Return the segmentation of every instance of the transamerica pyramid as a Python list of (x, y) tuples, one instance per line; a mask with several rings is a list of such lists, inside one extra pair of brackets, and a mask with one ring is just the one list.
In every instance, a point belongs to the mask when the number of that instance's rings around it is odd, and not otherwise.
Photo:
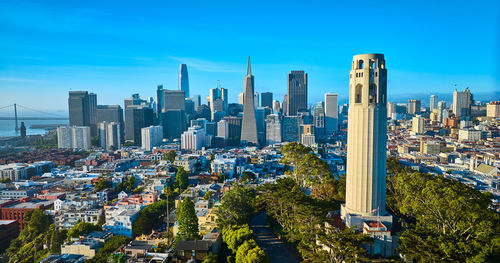
[(256, 119), (255, 115), (254, 92), (254, 77), (251, 72), (250, 57), (248, 58), (247, 74), (244, 79), (244, 95), (243, 116), (241, 134), (241, 144), (244, 145), (251, 143), (258, 146), (258, 141)]

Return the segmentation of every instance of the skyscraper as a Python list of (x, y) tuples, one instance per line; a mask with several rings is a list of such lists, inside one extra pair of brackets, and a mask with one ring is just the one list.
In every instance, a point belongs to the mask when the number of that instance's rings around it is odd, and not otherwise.
[(141, 129), (148, 126), (153, 125), (153, 110), (145, 105), (129, 105), (125, 110), (125, 139), (129, 141), (133, 141), (135, 145), (139, 145), (141, 142)]
[(271, 92), (264, 92), (262, 93), (261, 94), (261, 106), (264, 107), (268, 107), (272, 109), (273, 107), (273, 93)]
[(271, 114), (266, 117), (266, 145), (271, 145), (282, 142), (282, 130), (280, 116), (279, 114)]
[(307, 94), (308, 89), (307, 85), (308, 79), (307, 73), (303, 71), (291, 71), (287, 76), (287, 93), (286, 112), (288, 116), (296, 116), (298, 111), (302, 109), (307, 109), (307, 103), (308, 99)]
[(342, 207), (342, 216), (349, 227), (361, 227), (364, 221), (377, 219), (378, 214), (383, 223), (392, 225), (392, 217), (386, 213), (385, 207), (386, 185), (386, 152), (387, 130), (386, 117), (387, 71), (385, 67), (385, 62), (383, 54), (365, 54), (354, 56), (350, 76), (350, 89), (349, 93), (347, 161), (346, 194), (346, 203)]
[(209, 95), (207, 99), (208, 100), (211, 111), (211, 118), (213, 121), (214, 117), (215, 112), (227, 112), (228, 108), (228, 90), (220, 86), (220, 82), (218, 82), (216, 88), (212, 89), (209, 90)]
[(273, 106), (272, 108), (274, 113), (277, 113), (281, 112), (281, 105), (279, 101), (275, 100), (273, 100)]
[(108, 122), (104, 121), (98, 123), (98, 131), (100, 142), (100, 147), (105, 149), (108, 150), (115, 150), (120, 148), (121, 146), (121, 137), (120, 133), (121, 131), (120, 124), (116, 122)]
[(185, 64), (180, 64), (179, 71), (178, 90), (180, 90), (184, 91), (185, 97), (189, 97), (189, 81), (188, 76), (187, 65)]
[(258, 141), (256, 119), (255, 113), (254, 94), (254, 77), (251, 73), (250, 56), (248, 58), (247, 74), (244, 79), (244, 93), (243, 114), (243, 118), (241, 132), (241, 143), (244, 145), (251, 143), (258, 146)]
[(97, 108), (97, 123), (106, 122), (115, 122), (119, 124), (120, 137), (121, 143), (125, 139), (124, 134), (124, 122), (123, 111), (120, 105), (98, 105)]
[(124, 99), (124, 107), (126, 110), (128, 106), (133, 105), (145, 105), (149, 106), (149, 105), (146, 100), (141, 99), (139, 94), (137, 93), (135, 94), (131, 94), (133, 95), (129, 98)]
[(408, 104), (407, 113), (413, 115), (419, 113), (420, 113), (421, 105), (421, 101), (419, 100), (414, 99), (410, 99), (408, 102)]
[(68, 100), (69, 118), (69, 125), (74, 126), (90, 126), (90, 110), (89, 95), (87, 91), (70, 91)]
[(161, 119), (162, 124), (163, 128), (164, 137), (166, 138), (173, 139), (180, 138), (181, 135), (186, 129), (185, 98), (184, 91), (178, 90), (164, 90), (164, 106), (162, 110)]
[(324, 138), (325, 136), (325, 128), (326, 120), (324, 107), (322, 102), (319, 102), (313, 111), (313, 119), (314, 131), (315, 135), (319, 138)]
[(430, 98), (430, 109), (431, 113), (434, 109), (437, 109), (438, 100), (438, 96), (436, 95), (431, 95)]
[(227, 122), (228, 128), (228, 140), (227, 142), (229, 146), (239, 146), (240, 142), (242, 126), (242, 119), (241, 117), (231, 116), (227, 116), (222, 119)]
[(89, 114), (90, 124), (91, 136), (97, 136), (97, 95), (94, 93), (89, 93)]
[(388, 102), (387, 105), (387, 118), (392, 118), (390, 119), (394, 118), (395, 116), (393, 117), (393, 114), (396, 114), (396, 104), (392, 102)]
[(243, 105), (244, 103), (244, 93), (239, 93), (238, 96), (238, 104)]
[(159, 119), (160, 119), (161, 112), (164, 107), (164, 97), (163, 90), (164, 92), (163, 85), (158, 85), (157, 88), (156, 94), (157, 98), (156, 111), (156, 118)]
[(412, 118), (412, 133), (415, 134), (423, 134), (424, 132), (424, 119), (422, 116), (418, 115)]
[(470, 117), (471, 113), (471, 106), (473, 102), (473, 97), (468, 87), (466, 89), (460, 92), (455, 89), (454, 93), (453, 94), (453, 106), (452, 110), (456, 117)]
[(331, 135), (333, 133), (338, 131), (338, 94), (334, 93), (326, 93), (325, 96), (325, 127), (326, 133), (327, 135)]

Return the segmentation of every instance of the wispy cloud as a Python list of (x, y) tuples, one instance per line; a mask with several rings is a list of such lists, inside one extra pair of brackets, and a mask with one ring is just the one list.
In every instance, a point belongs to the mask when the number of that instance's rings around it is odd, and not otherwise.
[(174, 60), (187, 65), (201, 71), (210, 72), (236, 73), (244, 73), (245, 68), (239, 64), (229, 63), (217, 62), (196, 58), (185, 57), (167, 56), (168, 59)]

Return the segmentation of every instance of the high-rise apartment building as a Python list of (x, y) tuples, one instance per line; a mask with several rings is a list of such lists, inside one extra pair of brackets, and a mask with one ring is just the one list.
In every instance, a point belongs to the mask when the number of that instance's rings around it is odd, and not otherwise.
[(291, 71), (287, 76), (287, 93), (286, 114), (289, 116), (296, 116), (298, 111), (302, 109), (307, 109), (308, 93), (307, 95), (308, 89), (308, 78), (307, 74), (303, 71)]
[(288, 142), (299, 141), (299, 126), (301, 123), (301, 118), (298, 116), (283, 116), (282, 131), (282, 141), (284, 142)]
[(393, 114), (396, 114), (396, 104), (392, 102), (388, 102), (387, 105), (387, 118), (391, 118), (392, 119), (394, 118)]
[(273, 93), (271, 92), (265, 92), (261, 93), (261, 105), (262, 107), (266, 107), (273, 108)]
[(423, 134), (425, 130), (424, 129), (424, 119), (422, 116), (418, 115), (412, 118), (412, 133), (415, 134)]
[(314, 127), (313, 125), (309, 124), (302, 124), (299, 126), (300, 142), (300, 143), (305, 145), (310, 146), (314, 145), (316, 142)]
[(250, 57), (248, 59), (247, 74), (244, 79), (244, 90), (243, 117), (241, 133), (241, 144), (245, 145), (250, 143), (256, 145), (259, 143), (258, 138), (256, 120), (255, 112), (254, 95), (254, 77), (251, 72)]
[(470, 117), (471, 113), (471, 106), (473, 102), (473, 96), (471, 93), (469, 88), (467, 87), (466, 89), (460, 92), (455, 89), (454, 93), (453, 94), (453, 106), (452, 110), (456, 117)]
[(137, 105), (150, 106), (146, 100), (141, 99), (139, 94), (137, 93), (135, 94), (131, 94), (133, 95), (129, 98), (125, 98), (124, 101), (124, 108), (127, 109), (127, 107), (133, 105)]
[(338, 131), (339, 122), (338, 121), (338, 94), (334, 93), (326, 93), (325, 96), (325, 104), (324, 108), (325, 112), (325, 130), (327, 135), (331, 135), (333, 133)]
[(266, 118), (266, 145), (271, 145), (279, 143), (283, 142), (282, 141), (282, 130), (280, 116), (279, 114), (269, 114)]
[(430, 109), (431, 113), (434, 109), (437, 109), (438, 103), (438, 96), (436, 95), (431, 95), (430, 98)]
[(408, 102), (408, 104), (407, 113), (412, 115), (420, 113), (421, 107), (421, 101), (419, 100), (414, 99), (410, 99)]
[(90, 126), (59, 126), (57, 129), (58, 148), (73, 149), (83, 150), (86, 151), (90, 149), (91, 145), (91, 141)]
[(186, 64), (180, 64), (179, 71), (178, 90), (180, 90), (184, 91), (184, 93), (185, 97), (189, 97), (189, 82), (187, 66)]
[(152, 126), (141, 128), (141, 148), (150, 151), (155, 147), (161, 145), (163, 137), (163, 127), (161, 126)]
[(141, 129), (148, 126), (153, 125), (154, 114), (153, 113), (153, 109), (146, 105), (128, 105), (125, 110), (125, 140), (132, 141), (135, 145), (139, 145), (141, 142)]
[(100, 147), (109, 150), (116, 150), (120, 148), (122, 139), (121, 138), (121, 127), (120, 123), (116, 122), (110, 122), (104, 121), (98, 123), (98, 132), (100, 144)]

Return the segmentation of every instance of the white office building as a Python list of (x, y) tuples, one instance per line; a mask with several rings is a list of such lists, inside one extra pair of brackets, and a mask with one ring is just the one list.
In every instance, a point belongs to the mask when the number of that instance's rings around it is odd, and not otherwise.
[(192, 151), (199, 150), (205, 146), (205, 133), (203, 128), (199, 126), (193, 126), (188, 128), (188, 130), (184, 132), (181, 136), (181, 148), (187, 150), (194, 150)]
[(155, 147), (161, 145), (163, 137), (163, 127), (161, 126), (150, 126), (141, 129), (141, 136), (142, 148), (148, 151), (150, 151)]
[(220, 120), (217, 124), (217, 137), (219, 137), (223, 138), (227, 140), (229, 137), (229, 125), (227, 121), (225, 120)]

